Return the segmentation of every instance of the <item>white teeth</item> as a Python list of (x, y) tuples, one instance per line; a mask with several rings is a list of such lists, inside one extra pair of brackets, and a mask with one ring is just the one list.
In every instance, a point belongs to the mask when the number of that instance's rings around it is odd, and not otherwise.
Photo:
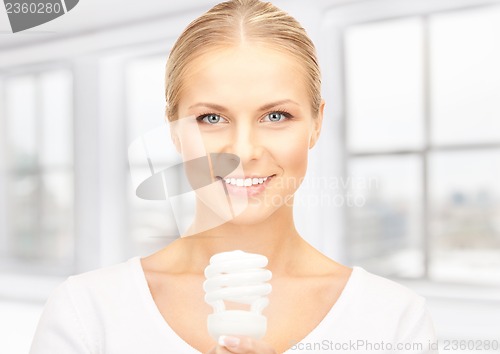
[(261, 178), (248, 178), (244, 179), (236, 178), (225, 178), (224, 181), (228, 184), (234, 185), (240, 187), (247, 187), (264, 183), (268, 178), (269, 177), (263, 177)]

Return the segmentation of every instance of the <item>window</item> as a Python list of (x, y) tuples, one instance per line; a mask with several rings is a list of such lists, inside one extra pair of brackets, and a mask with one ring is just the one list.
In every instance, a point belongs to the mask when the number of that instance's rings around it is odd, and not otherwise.
[(0, 149), (1, 153), (0, 174), (0, 251), (3, 259), (2, 267), (13, 266), (22, 267), (27, 265), (31, 269), (47, 267), (60, 270), (62, 266), (72, 265), (74, 245), (73, 207), (73, 104), (72, 73), (65, 69), (58, 69), (3, 77), (2, 82), (2, 108), (0, 124)]
[(132, 241), (139, 253), (149, 253), (167, 244), (179, 236), (175, 216), (168, 200), (143, 200), (135, 195), (135, 189), (139, 183), (152, 174), (151, 168), (156, 172), (180, 162), (179, 157), (170, 140), (168, 126), (165, 121), (164, 74), (167, 54), (131, 58), (125, 66), (126, 83), (127, 121), (127, 142), (129, 146), (139, 138), (143, 136), (145, 146), (149, 147), (147, 152), (152, 165), (150, 166), (144, 154), (129, 154), (129, 166), (127, 166), (127, 174), (130, 178), (127, 190), (129, 203), (129, 228)]
[(467, 283), (500, 284), (500, 168), (500, 66), (500, 7), (480, 8), (352, 25), (346, 28), (344, 33), (346, 73), (346, 158), (347, 174), (353, 178), (377, 181), (368, 187), (352, 190), (365, 201), (361, 207), (347, 208), (348, 248), (351, 262), (363, 265), (383, 275)]

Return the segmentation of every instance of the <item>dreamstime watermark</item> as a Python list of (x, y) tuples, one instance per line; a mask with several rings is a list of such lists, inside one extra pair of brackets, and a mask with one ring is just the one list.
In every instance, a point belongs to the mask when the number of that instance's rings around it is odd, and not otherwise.
[(13, 33), (23, 31), (35, 27), (53, 20), (65, 14), (74, 8), (78, 4), (79, 0), (40, 0), (36, 1), (20, 0), (4, 0), (4, 3), (11, 27)]

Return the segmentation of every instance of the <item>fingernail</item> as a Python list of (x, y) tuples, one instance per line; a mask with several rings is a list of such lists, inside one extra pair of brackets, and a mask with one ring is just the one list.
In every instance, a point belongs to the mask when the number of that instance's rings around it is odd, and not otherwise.
[(231, 347), (236, 347), (238, 346), (240, 342), (240, 338), (236, 337), (221, 335), (218, 340), (218, 344), (222, 346)]

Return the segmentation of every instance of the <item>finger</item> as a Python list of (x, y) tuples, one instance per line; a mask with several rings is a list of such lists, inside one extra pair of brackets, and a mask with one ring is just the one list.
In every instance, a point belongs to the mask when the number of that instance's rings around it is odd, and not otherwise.
[(229, 336), (221, 335), (218, 340), (218, 344), (227, 348), (236, 348), (240, 345), (241, 341), (242, 338), (238, 336)]
[(273, 349), (266, 343), (262, 341), (255, 340), (249, 337), (241, 336), (222, 336), (219, 339), (219, 344), (224, 346), (228, 349), (230, 353), (239, 354), (276, 354), (276, 351)]

